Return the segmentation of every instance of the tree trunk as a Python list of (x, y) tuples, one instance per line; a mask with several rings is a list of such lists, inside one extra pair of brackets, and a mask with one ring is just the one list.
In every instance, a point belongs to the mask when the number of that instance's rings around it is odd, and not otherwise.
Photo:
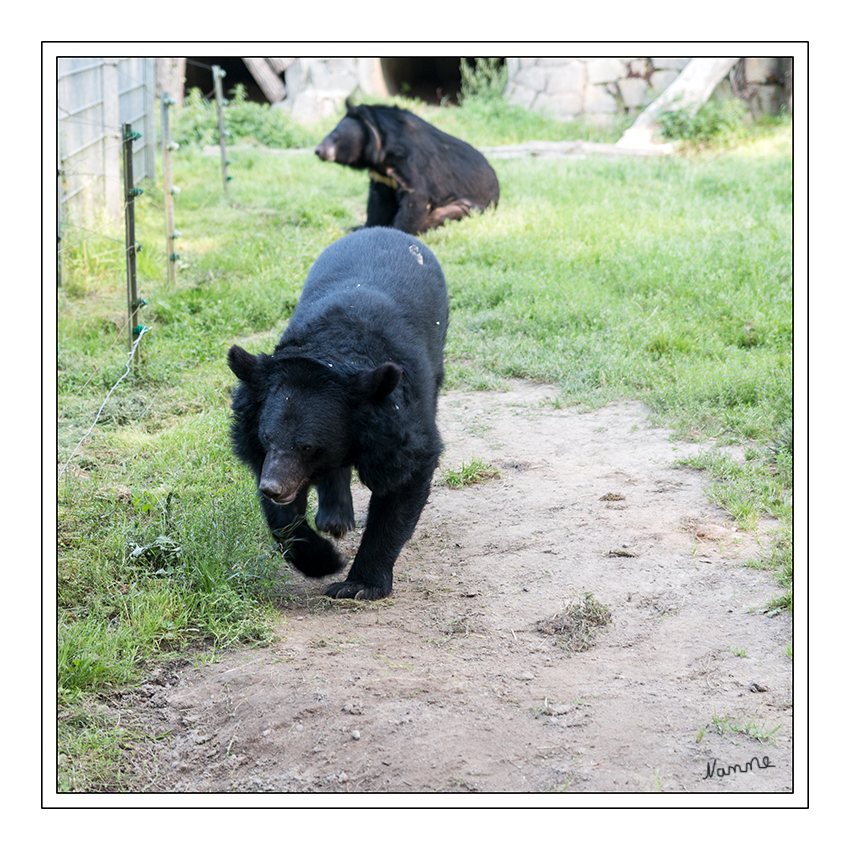
[(270, 103), (274, 104), (286, 98), (286, 91), (284, 83), (272, 68), (266, 58), (247, 58), (243, 57), (243, 61)]
[(669, 87), (638, 116), (634, 123), (616, 144), (621, 147), (630, 148), (649, 147), (653, 145), (653, 138), (658, 128), (658, 117), (661, 112), (674, 107), (679, 103), (690, 108), (694, 111), (709, 98), (720, 81), (728, 74), (739, 58), (693, 58)]

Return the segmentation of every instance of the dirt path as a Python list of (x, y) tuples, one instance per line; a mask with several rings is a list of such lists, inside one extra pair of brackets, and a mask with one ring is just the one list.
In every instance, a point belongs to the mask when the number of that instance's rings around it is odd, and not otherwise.
[[(780, 593), (767, 573), (742, 566), (757, 550), (755, 536), (737, 531), (724, 513), (705, 499), (703, 474), (671, 464), (695, 448), (672, 442), (667, 431), (649, 427), (644, 409), (634, 402), (585, 413), (542, 404), (556, 390), (517, 381), (507, 393), (449, 393), (441, 399), (441, 429), (447, 446), (444, 469), (476, 456), (498, 467), (501, 477), (459, 490), (436, 485), (416, 532), (396, 566), (394, 596), (380, 603), (329, 603), (321, 595), (321, 584), (298, 579), (298, 598), (282, 609), (278, 642), (268, 648), (222, 653), (216, 663), (164, 669), (123, 700), (125, 717), (170, 734), (134, 756), (139, 787), (157, 791), (501, 792), (604, 792), (621, 791), (770, 792), (792, 790), (792, 665), (784, 650), (791, 640), (790, 615), (766, 616), (765, 604)], [(587, 651), (571, 653), (538, 626), (587, 593), (609, 607), (612, 619)], [(359, 527), (365, 518), (368, 491), (354, 494)], [(765, 742), (734, 728), (776, 732)], [(750, 769), (723, 776), (731, 764)], [(353, 551), (360, 530), (345, 545)], [(722, 732), (712, 718), (725, 718)]]

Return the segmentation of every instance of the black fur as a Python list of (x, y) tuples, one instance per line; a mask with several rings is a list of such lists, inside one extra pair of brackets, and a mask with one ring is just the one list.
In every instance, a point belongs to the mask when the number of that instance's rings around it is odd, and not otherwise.
[(355, 527), (349, 480), (352, 467), (372, 493), (367, 522), (359, 549), (346, 580), (329, 585), (325, 592), (332, 597), (381, 598), (391, 593), (393, 564), (415, 527), (428, 496), (442, 446), (436, 424), (437, 397), (443, 378), (443, 350), (448, 320), (448, 297), (442, 270), (430, 250), (412, 237), (392, 229), (374, 228), (348, 235), (325, 249), (309, 272), (295, 313), (272, 355), (253, 355), (234, 345), (227, 354), (230, 367), (239, 380), (233, 396), (232, 445), (237, 456), (254, 472), (265, 515), (273, 535), (288, 545), (287, 556), (297, 570), (315, 578), (339, 571), (345, 564), (332, 543), (308, 526), (305, 515), (309, 486), (318, 491), (317, 530), (338, 537)]
[(461, 219), (473, 209), (483, 210), (499, 201), (499, 185), (495, 172), (481, 153), (466, 142), (442, 132), (410, 112), (396, 107), (360, 105), (356, 107), (347, 102), (347, 114), (337, 126), (316, 148), (315, 152), (321, 159), (360, 169), (369, 169), (371, 178), (365, 227), (383, 226), (392, 227), (414, 235), (439, 226), (449, 219)]

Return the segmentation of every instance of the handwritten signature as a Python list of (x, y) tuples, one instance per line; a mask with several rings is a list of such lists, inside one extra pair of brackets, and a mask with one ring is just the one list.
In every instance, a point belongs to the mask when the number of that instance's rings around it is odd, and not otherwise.
[(734, 764), (730, 764), (726, 766), (717, 767), (717, 759), (708, 760), (706, 775), (702, 778), (707, 779), (715, 776), (720, 777), (724, 777), (734, 773), (746, 773), (754, 770), (754, 766), (760, 769), (774, 768), (777, 766), (771, 763), (768, 756), (764, 756), (760, 761), (758, 757), (754, 757), (743, 765)]

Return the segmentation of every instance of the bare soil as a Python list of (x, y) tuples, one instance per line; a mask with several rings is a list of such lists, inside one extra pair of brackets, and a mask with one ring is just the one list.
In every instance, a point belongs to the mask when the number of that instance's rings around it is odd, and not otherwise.
[[(674, 463), (697, 449), (648, 424), (647, 412), (639, 403), (623, 403), (588, 412), (553, 407), (555, 388), (515, 381), (508, 392), (449, 392), (441, 398), (441, 429), (446, 445), (443, 469), (477, 457), (497, 467), (500, 476), (458, 490), (436, 483), (417, 530), (396, 564), (394, 592), (388, 600), (371, 603), (329, 601), (321, 594), (324, 584), (298, 577), (294, 599), (282, 606), (277, 641), (269, 647), (222, 652), (158, 670), (142, 686), (120, 697), (122, 720), (160, 736), (136, 748), (128, 766), (137, 790), (187, 792), (786, 792), (792, 790), (792, 662), (784, 650), (791, 641), (791, 617), (766, 613), (767, 602), (781, 593), (770, 574), (744, 565), (766, 541), (767, 521), (758, 534), (742, 532), (704, 496), (705, 475)], [(564, 640), (565, 609), (589, 594), (611, 614), (583, 651), (573, 651)], [(355, 551), (366, 514), (368, 490), (354, 492), (358, 530), (341, 544), (349, 554)]]

